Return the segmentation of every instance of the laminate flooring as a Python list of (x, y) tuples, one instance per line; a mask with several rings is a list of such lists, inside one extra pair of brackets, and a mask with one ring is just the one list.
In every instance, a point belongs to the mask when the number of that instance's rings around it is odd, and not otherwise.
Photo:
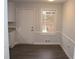
[(10, 48), (10, 59), (68, 59), (67, 55), (65, 53), (62, 48), (58, 45), (34, 45), (22, 44), (18, 44), (20, 45), (16, 45), (14, 48)]

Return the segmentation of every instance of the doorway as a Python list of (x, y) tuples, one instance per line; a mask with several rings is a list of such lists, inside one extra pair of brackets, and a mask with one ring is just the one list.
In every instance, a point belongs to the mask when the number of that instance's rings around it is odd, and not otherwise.
[[(74, 44), (74, 17), (72, 19), (72, 16), (74, 16), (74, 5), (74, 1), (67, 0), (69, 1), (64, 0), (51, 2), (43, 1), (33, 1), (35, 0), (31, 1), (27, 0), (25, 1), (17, 0), (19, 1), (14, 0), (16, 1), (9, 1), (8, 4), (8, 15), (9, 17), (8, 21), (9, 27), (8, 25), (9, 31), (9, 43), (11, 59), (20, 59), (24, 58), (24, 59), (28, 58), (29, 59), (33, 59), (34, 56), (34, 59), (47, 59), (45, 58), (50, 59), (73, 59), (73, 54), (75, 42)], [(52, 56), (54, 57), (51, 57)]]

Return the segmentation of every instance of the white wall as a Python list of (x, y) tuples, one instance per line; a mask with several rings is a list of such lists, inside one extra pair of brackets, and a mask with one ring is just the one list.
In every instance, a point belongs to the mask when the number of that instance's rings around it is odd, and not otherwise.
[[(20, 22), (22, 21), (18, 19), (18, 11), (24, 8), (30, 8), (35, 9), (35, 24), (38, 28), (39, 31), (39, 27), (40, 23), (38, 22), (40, 22), (39, 13), (41, 8), (52, 8), (57, 10), (57, 14), (56, 17), (57, 15), (56, 24), (56, 31), (58, 31), (54, 34), (42, 35), (41, 35), (38, 30), (38, 33), (35, 34), (35, 39), (33, 40), (33, 44), (48, 44), (46, 43), (51, 44), (60, 44), (61, 43), (61, 39), (60, 36), (59, 31), (61, 31), (61, 23), (62, 25), (61, 20), (62, 22), (61, 15), (61, 4), (57, 4), (45, 3), (28, 3), (24, 2), (26, 3), (22, 2), (18, 2), (20, 3), (16, 3), (16, 19), (17, 33), (17, 43), (23, 43), (23, 38), (22, 40), (23, 34), (22, 36), (20, 32), (18, 32), (19, 30), (18, 26), (19, 28), (20, 26), (19, 22)], [(45, 42), (45, 40), (49, 40), (49, 42)], [(24, 35), (26, 35), (25, 33)], [(26, 40), (28, 40), (27, 38)], [(21, 35), (21, 36), (20, 37), (20, 35)], [(30, 39), (30, 41), (31, 41), (31, 40)], [(28, 41), (28, 43), (29, 43), (29, 42)], [(27, 44), (27, 43), (26, 42), (26, 44)]]
[(62, 29), (62, 46), (65, 51), (69, 57), (71, 59), (73, 59), (74, 49), (75, 42), (74, 44), (75, 40), (75, 9), (74, 11), (75, 7), (74, 8), (75, 4), (75, 1), (73, 0), (68, 0), (63, 6), (63, 22), (62, 26), (63, 24)]
[(9, 46), (10, 48), (14, 47), (15, 44), (16, 46), (16, 30), (12, 30), (14, 31), (9, 32)]
[(75, 41), (74, 37), (76, 36), (74, 36), (75, 30), (74, 32), (75, 28), (75, 24), (74, 26), (75, 20), (75, 1), (73, 0), (69, 0), (64, 4), (63, 9), (63, 33), (64, 33), (70, 37), (73, 41)]
[(16, 9), (15, 8), (15, 2), (8, 2), (8, 21), (13, 22), (15, 22), (16, 16), (16, 12), (15, 14)]
[[(10, 22), (15, 23), (15, 28), (16, 27), (16, 7), (15, 2), (9, 1), (8, 4), (8, 22)], [(9, 47), (13, 47), (16, 43), (16, 30), (11, 30), (13, 31), (9, 31), (9, 41)], [(8, 25), (10, 26), (14, 26), (14, 25)], [(8, 29), (10, 30), (12, 28)]]

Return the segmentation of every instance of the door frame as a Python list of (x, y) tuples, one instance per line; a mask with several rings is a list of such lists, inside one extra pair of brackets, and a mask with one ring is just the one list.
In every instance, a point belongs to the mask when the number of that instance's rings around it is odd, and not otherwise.
[[(8, 5), (8, 0), (4, 0), (4, 59), (9, 59), (10, 55), (9, 57), (9, 44), (8, 31), (8, 7), (7, 3)], [(1, 3), (2, 3), (2, 2), (1, 1)], [(1, 10), (1, 12), (2, 12), (2, 11)]]

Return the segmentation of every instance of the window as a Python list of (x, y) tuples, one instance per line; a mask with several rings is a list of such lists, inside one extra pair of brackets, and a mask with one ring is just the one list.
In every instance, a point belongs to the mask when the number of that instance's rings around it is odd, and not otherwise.
[(56, 10), (50, 9), (41, 9), (41, 32), (46, 33), (51, 33), (55, 32), (55, 26), (56, 14)]

